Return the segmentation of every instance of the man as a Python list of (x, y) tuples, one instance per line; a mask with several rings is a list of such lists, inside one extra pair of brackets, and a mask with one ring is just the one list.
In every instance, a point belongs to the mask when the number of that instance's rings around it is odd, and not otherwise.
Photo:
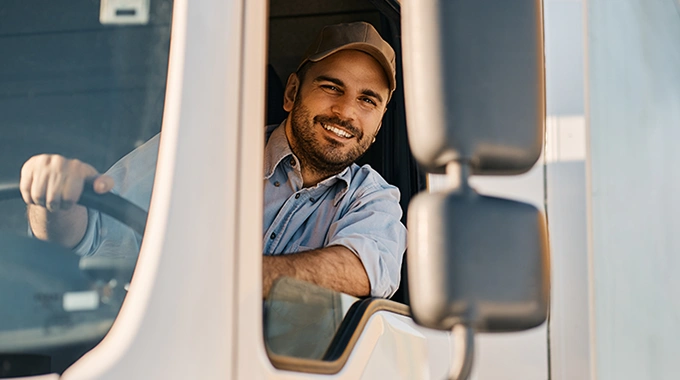
[[(284, 108), (290, 114), (281, 125), (268, 127), (266, 135), (264, 179), (263, 294), (267, 294), (274, 280), (282, 276), (293, 277), (356, 296), (390, 296), (398, 287), (401, 263), (405, 245), (405, 228), (400, 222), (399, 192), (368, 166), (360, 167), (354, 163), (374, 142), (389, 100), (396, 86), (394, 52), (369, 23), (352, 23), (325, 27), (305, 55), (296, 73), (289, 75), (284, 94)], [(92, 181), (95, 192), (102, 193), (113, 190), (136, 203), (148, 207), (158, 147), (158, 135), (119, 161), (104, 176), (85, 163), (53, 155), (39, 155), (28, 160), (22, 169), (21, 190), (28, 207), (31, 229), (37, 238), (58, 242), (84, 255), (99, 254), (113, 241), (118, 246), (139, 246), (139, 238), (130, 231), (116, 226), (109, 218), (74, 204), (81, 194), (85, 181)]]

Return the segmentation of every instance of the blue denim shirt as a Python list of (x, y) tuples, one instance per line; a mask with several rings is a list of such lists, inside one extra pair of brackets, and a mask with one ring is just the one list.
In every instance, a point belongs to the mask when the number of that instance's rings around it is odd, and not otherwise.
[[(115, 184), (112, 192), (120, 195), (145, 210), (149, 208), (158, 154), (160, 135), (158, 134), (151, 139), (116, 162), (106, 173), (113, 178)], [(136, 257), (141, 245), (141, 237), (124, 224), (107, 215), (88, 208), (88, 225), (84, 237), (74, 249), (77, 254), (84, 256), (94, 255), (122, 257)]]
[(337, 245), (346, 247), (356, 254), (363, 264), (371, 285), (371, 296), (388, 297), (396, 291), (399, 285), (401, 264), (406, 245), (406, 230), (400, 221), (402, 213), (399, 203), (400, 194), (397, 188), (388, 184), (378, 173), (367, 165), (360, 167), (354, 163), (337, 175), (327, 178), (313, 187), (303, 188), (303, 180), (298, 159), (291, 151), (283, 126), (267, 126), (268, 141), (265, 148), (264, 189), (265, 196), (263, 250), (265, 255), (275, 255), (291, 253)]
[[(290, 149), (283, 126), (267, 126), (267, 142), (265, 147), (263, 249), (265, 255), (288, 254), (335, 245), (345, 246), (357, 255), (362, 262), (370, 280), (372, 297), (388, 297), (395, 292), (399, 284), (401, 263), (406, 246), (406, 231), (400, 220), (402, 212), (399, 203), (399, 192), (397, 188), (386, 183), (381, 176), (367, 165), (360, 167), (354, 163), (337, 175), (328, 178), (311, 188), (304, 188), (298, 160)], [(107, 172), (115, 181), (114, 191), (148, 211), (158, 150), (159, 134), (118, 161)], [(86, 235), (74, 250), (81, 255), (136, 255), (142, 239), (129, 229), (109, 216), (90, 210)]]

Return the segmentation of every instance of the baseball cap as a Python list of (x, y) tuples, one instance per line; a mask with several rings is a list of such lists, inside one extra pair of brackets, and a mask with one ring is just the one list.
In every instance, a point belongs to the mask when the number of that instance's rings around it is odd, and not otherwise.
[(307, 61), (317, 62), (341, 50), (358, 50), (366, 53), (370, 55), (379, 62), (385, 72), (389, 82), (390, 98), (396, 87), (395, 53), (391, 46), (384, 40), (373, 26), (366, 22), (353, 22), (326, 26), (322, 29), (314, 43), (310, 46), (304, 55), (302, 60), (298, 67), (298, 71)]

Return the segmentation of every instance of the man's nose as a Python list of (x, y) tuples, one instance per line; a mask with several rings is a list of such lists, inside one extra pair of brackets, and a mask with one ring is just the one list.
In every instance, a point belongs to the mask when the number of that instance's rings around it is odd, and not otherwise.
[(350, 121), (354, 120), (355, 114), (355, 109), (356, 105), (353, 101), (351, 97), (345, 95), (337, 98), (331, 107), (331, 111), (340, 118), (344, 120)]

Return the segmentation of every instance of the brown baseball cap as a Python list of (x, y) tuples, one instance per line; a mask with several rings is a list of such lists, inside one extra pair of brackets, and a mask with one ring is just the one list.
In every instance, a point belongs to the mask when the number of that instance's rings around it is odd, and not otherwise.
[(314, 43), (310, 46), (304, 55), (302, 60), (298, 67), (298, 71), (307, 61), (317, 62), (339, 51), (348, 49), (361, 51), (370, 55), (380, 63), (384, 70), (389, 81), (390, 99), (396, 87), (396, 78), (395, 53), (391, 46), (384, 40), (373, 26), (366, 22), (353, 22), (326, 26), (322, 29)]

